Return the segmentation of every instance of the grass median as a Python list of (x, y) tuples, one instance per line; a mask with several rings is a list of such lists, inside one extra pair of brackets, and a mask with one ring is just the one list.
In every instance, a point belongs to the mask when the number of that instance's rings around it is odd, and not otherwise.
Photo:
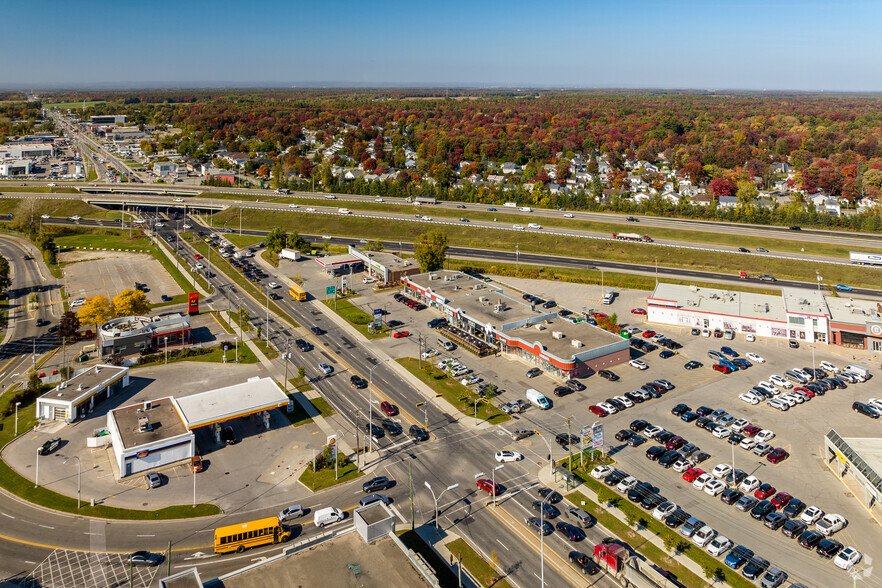
[(459, 538), (444, 545), (452, 554), (461, 558), (461, 562), (463, 566), (483, 587), (504, 588), (511, 588), (511, 585), (501, 576), (505, 575), (499, 571), (466, 543), (463, 539)]
[[(465, 225), (439, 226), (418, 222), (361, 217), (349, 217), (300, 213), (282, 214), (276, 211), (244, 209), (242, 213), (244, 222), (252, 229), (270, 230), (275, 227), (313, 234), (329, 234), (358, 238), (377, 239), (390, 243), (401, 241), (414, 242), (420, 234), (433, 229), (446, 232), (451, 246), (514, 252), (517, 246), (521, 252), (540, 253), (553, 252), (557, 255), (622, 262), (650, 266), (660, 261), (662, 266), (726, 274), (737, 276), (742, 270), (752, 274), (771, 274), (782, 280), (794, 280), (812, 284), (816, 282), (818, 261), (800, 261), (734, 253), (718, 253), (701, 248), (691, 249), (673, 249), (646, 244), (562, 236), (531, 232), (481, 228)], [(876, 288), (882, 279), (882, 269), (842, 265), (823, 264), (824, 279), (829, 283), (842, 283), (859, 287)], [(239, 209), (231, 208), (216, 214), (217, 220), (221, 221), (238, 217)]]
[(364, 336), (368, 339), (374, 339), (388, 337), (388, 331), (385, 324), (379, 332), (369, 328), (369, 324), (373, 321), (372, 317), (348, 300), (344, 299), (339, 299), (335, 301), (332, 299), (322, 301), (325, 305), (347, 321)]
[(365, 474), (357, 469), (357, 465), (349, 461), (344, 465), (339, 465), (336, 474), (333, 465), (329, 465), (315, 472), (313, 472), (311, 467), (307, 467), (301, 475), (299, 481), (305, 486), (313, 491), (318, 491), (336, 485), (345, 483), (364, 475)]
[[(428, 360), (423, 360), (423, 369), (419, 368), (418, 360), (414, 358), (402, 358), (395, 360), (402, 366), (432, 389), (435, 393), (440, 395), (452, 405), (457, 408), (466, 416), (475, 417), (475, 394), (471, 389), (452, 378), (445, 372), (439, 369)], [(477, 418), (495, 425), (511, 420), (511, 417), (500, 411), (492, 404), (479, 400), (477, 404)]]

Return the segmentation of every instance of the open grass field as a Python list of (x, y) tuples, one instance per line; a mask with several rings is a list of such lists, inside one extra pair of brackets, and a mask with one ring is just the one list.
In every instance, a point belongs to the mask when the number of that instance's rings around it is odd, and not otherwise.
[[(73, 109), (82, 109), (84, 103), (82, 101), (78, 102), (71, 102), (49, 103), (43, 104), (44, 108)], [(106, 103), (106, 101), (101, 100), (97, 101), (85, 101), (85, 106), (90, 107)]]
[(85, 231), (73, 234), (64, 234), (56, 237), (55, 242), (61, 252), (78, 248), (90, 248), (136, 250), (154, 251), (153, 243), (140, 231), (132, 231), (132, 237), (129, 237), (129, 231), (105, 229), (96, 231)]
[[(655, 265), (657, 257), (660, 266), (726, 273), (737, 275), (741, 270), (753, 274), (769, 273), (780, 279), (795, 280), (815, 284), (816, 270), (822, 268), (825, 281), (829, 283), (842, 283), (859, 287), (877, 287), (882, 277), (882, 269), (843, 265), (843, 266), (769, 258), (732, 253), (717, 253), (698, 249), (694, 250), (661, 248), (646, 244), (561, 237), (538, 233), (516, 233), (492, 229), (483, 229), (467, 226), (447, 226), (442, 229), (448, 236), (450, 245), (507, 251), (514, 251), (517, 244), (521, 252), (547, 253), (552, 252), (559, 255), (650, 265)], [(401, 221), (386, 221), (370, 218), (301, 214), (280, 215), (276, 211), (242, 210), (243, 220), (250, 228), (269, 230), (277, 226), (289, 231), (296, 230), (303, 233), (324, 234), (382, 240), (389, 244), (399, 241), (414, 241), (419, 234), (435, 228), (424, 223)], [(215, 215), (215, 221), (238, 219), (239, 209), (230, 208)]]

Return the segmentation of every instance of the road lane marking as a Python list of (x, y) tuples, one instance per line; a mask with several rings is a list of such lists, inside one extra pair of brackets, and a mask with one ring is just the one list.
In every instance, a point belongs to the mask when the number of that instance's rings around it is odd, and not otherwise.
[(501, 546), (507, 550), (509, 550), (510, 549), (497, 538), (496, 540)]
[(50, 529), (50, 530), (54, 530), (54, 527), (41, 524), (39, 526), (43, 528)]
[(15, 519), (15, 517), (6, 513), (0, 513), (1, 514), (11, 519)]

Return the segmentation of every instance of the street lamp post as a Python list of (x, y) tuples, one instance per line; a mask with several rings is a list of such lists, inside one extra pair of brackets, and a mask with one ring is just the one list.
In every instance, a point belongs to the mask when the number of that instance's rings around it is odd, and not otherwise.
[(21, 404), (21, 402), (16, 402), (15, 405), (15, 431), (14, 436), (17, 437), (18, 418), (17, 416), (18, 412), (18, 408)]
[(63, 465), (67, 463), (71, 459), (76, 459), (78, 468), (78, 475), (77, 494), (78, 508), (79, 510), (81, 503), (81, 462), (79, 456), (72, 456), (69, 458), (64, 460)]
[(542, 439), (544, 440), (548, 448), (548, 453), (549, 465), (552, 470), (553, 470), (552, 450), (552, 447), (550, 441), (543, 436), (538, 434), (537, 430), (537, 435)]
[(269, 310), (268, 306), (269, 302), (269, 285), (265, 286), (266, 302), (266, 339), (267, 349), (269, 346)]
[[(369, 369), (369, 430), (373, 426), (372, 415), (372, 376), (373, 370), (385, 362), (381, 362), (376, 364)], [(373, 437), (372, 431), (370, 431), (369, 438), (369, 451), (372, 451), (372, 447)]]
[(519, 275), (519, 244), (516, 244), (516, 276)]
[(425, 486), (429, 489), (432, 494), (435, 508), (435, 528), (437, 533), (438, 527), (438, 504), (444, 493), (450, 490), (456, 489), (459, 485), (458, 483), (451, 485), (447, 487), (436, 497), (432, 488), (428, 481), (424, 481)]
[(540, 586), (544, 588), (545, 584), (544, 579), (544, 525), (546, 521), (544, 514), (544, 504), (554, 495), (554, 491), (549, 491), (548, 495), (542, 500), (540, 511), (540, 555), (541, 577), (541, 582)]
[(166, 336), (163, 337), (164, 341), (164, 349), (165, 347), (164, 354), (165, 358), (164, 359), (164, 363), (167, 364), (167, 341), (168, 337)]

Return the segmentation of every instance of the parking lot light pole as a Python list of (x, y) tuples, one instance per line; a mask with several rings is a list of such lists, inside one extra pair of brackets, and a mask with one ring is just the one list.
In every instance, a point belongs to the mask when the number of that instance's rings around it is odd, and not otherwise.
[(371, 430), (373, 425), (372, 416), (372, 376), (373, 370), (385, 362), (380, 362), (371, 367), (369, 371), (369, 422), (368, 420), (369, 428), (369, 451), (373, 450), (372, 444), (373, 440), (373, 431)]
[(78, 510), (81, 505), (81, 462), (79, 456), (72, 456), (69, 458), (64, 460), (63, 465), (67, 464), (71, 459), (76, 459), (78, 468), (77, 485), (77, 492)]
[(18, 408), (21, 404), (21, 402), (16, 402), (15, 405), (15, 431), (14, 436), (17, 437), (18, 419)]
[(266, 302), (266, 339), (267, 349), (269, 346), (269, 310), (268, 306), (269, 302), (269, 285), (265, 286)]
[(168, 337), (166, 336), (163, 337), (164, 341), (165, 353), (164, 352), (165, 358), (164, 363), (167, 364), (167, 341)]
[(459, 485), (458, 483), (451, 485), (447, 487), (436, 497), (432, 488), (428, 481), (424, 481), (425, 486), (429, 489), (432, 494), (435, 508), (435, 525), (436, 533), (438, 530), (438, 518), (439, 514), (438, 509), (438, 504), (444, 493), (450, 490), (456, 489)]

